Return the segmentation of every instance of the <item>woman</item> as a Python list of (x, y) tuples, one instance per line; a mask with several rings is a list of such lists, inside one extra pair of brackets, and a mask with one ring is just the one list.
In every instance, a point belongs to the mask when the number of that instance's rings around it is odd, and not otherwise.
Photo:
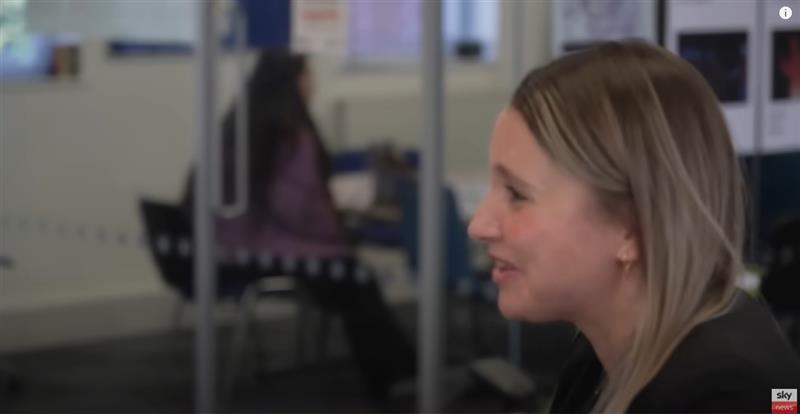
[[(280, 256), (335, 258), (352, 256), (353, 252), (348, 240), (347, 232), (340, 220), (328, 189), (329, 158), (306, 106), (312, 92), (310, 78), (303, 56), (271, 51), (262, 55), (256, 65), (248, 85), (248, 128), (246, 153), (248, 154), (247, 189), (248, 208), (243, 215), (220, 221), (218, 227), (219, 238), (224, 245), (232, 249), (239, 247), (267, 251)], [(232, 107), (223, 122), (224, 196), (229, 200), (235, 195), (234, 172), (236, 145), (236, 111)]]
[(515, 92), (510, 105), (499, 114), (490, 143), (491, 187), (470, 224), (470, 236), (486, 243), (494, 264), (492, 276), (499, 289), (498, 305), (505, 318), (535, 321), (567, 320), (579, 328), (575, 349), (564, 370), (551, 408), (553, 412), (745, 412), (770, 410), (771, 388), (796, 388), (800, 381), (800, 361), (781, 336), (767, 310), (736, 289), (735, 280), (740, 271), (744, 226), (744, 188), (739, 166), (719, 104), (706, 82), (689, 64), (661, 48), (637, 42), (605, 44), (566, 56), (528, 74)]
[[(247, 210), (236, 217), (220, 217), (217, 222), (217, 237), (224, 249), (233, 254), (243, 251), (256, 255), (262, 263), (270, 263), (270, 268), (259, 272), (257, 276), (294, 275), (317, 302), (342, 316), (354, 358), (364, 377), (368, 393), (376, 399), (385, 398), (392, 383), (399, 378), (412, 375), (415, 357), (413, 347), (400, 328), (383, 300), (379, 286), (356, 260), (348, 232), (341, 221), (328, 188), (329, 159), (307, 106), (312, 94), (311, 78), (304, 57), (283, 52), (269, 52), (261, 55), (248, 82), (247, 187)], [(224, 118), (222, 132), (224, 176), (223, 196), (229, 204), (234, 197), (241, 197), (234, 183), (236, 155), (236, 113), (233, 107)]]

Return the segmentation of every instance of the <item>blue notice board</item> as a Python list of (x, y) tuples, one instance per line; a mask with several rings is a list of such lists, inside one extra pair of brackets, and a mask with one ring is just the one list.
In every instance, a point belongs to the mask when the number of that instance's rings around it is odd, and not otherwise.
[(283, 48), (289, 49), (290, 45), (291, 7), (290, 0), (239, 0), (248, 18), (247, 38), (249, 47), (262, 49)]

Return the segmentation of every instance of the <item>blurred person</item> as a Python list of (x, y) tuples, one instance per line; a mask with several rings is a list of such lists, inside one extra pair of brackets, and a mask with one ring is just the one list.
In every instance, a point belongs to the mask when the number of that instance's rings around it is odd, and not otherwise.
[(770, 410), (772, 388), (796, 388), (800, 381), (800, 362), (780, 333), (769, 311), (735, 286), (742, 268), (741, 255), (744, 233), (744, 183), (726, 123), (713, 91), (692, 66), (666, 50), (640, 42), (615, 42), (576, 52), (530, 72), (517, 88), (510, 103), (498, 116), (490, 142), (490, 189), (469, 225), (470, 236), (485, 243), (494, 263), (492, 277), (499, 289), (498, 306), (505, 318), (537, 322), (565, 320), (579, 329), (572, 353), (562, 370), (551, 412), (751, 412)]
[[(378, 400), (386, 398), (392, 384), (399, 379), (413, 375), (415, 352), (384, 300), (376, 280), (357, 273), (367, 268), (358, 263), (351, 238), (333, 201), (328, 184), (331, 172), (329, 156), (307, 106), (314, 92), (306, 57), (285, 52), (265, 52), (259, 57), (248, 83), (247, 143), (248, 209), (237, 217), (217, 219), (217, 239), (227, 252), (244, 251), (269, 254), (273, 268), (262, 273), (266, 275), (293, 275), (317, 303), (341, 316), (355, 361), (363, 375), (369, 396)], [(224, 118), (222, 126), (223, 198), (228, 202), (237, 196), (234, 181), (236, 142), (236, 105), (233, 105)], [(191, 207), (193, 189), (191, 179), (185, 195), (184, 206)]]

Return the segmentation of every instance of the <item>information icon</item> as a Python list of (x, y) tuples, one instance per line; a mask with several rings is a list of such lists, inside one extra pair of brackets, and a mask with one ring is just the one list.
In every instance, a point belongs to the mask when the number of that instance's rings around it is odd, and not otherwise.
[(793, 13), (791, 8), (787, 6), (782, 6), (779, 11), (779, 15), (783, 20), (787, 20), (791, 18), (792, 14)]

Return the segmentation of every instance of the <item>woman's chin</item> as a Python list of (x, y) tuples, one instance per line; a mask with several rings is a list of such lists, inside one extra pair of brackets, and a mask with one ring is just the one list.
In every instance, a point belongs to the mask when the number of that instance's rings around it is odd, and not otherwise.
[(510, 298), (502, 293), (498, 294), (498, 308), (503, 317), (510, 320), (524, 320), (528, 319), (526, 315), (524, 303), (523, 303), (517, 298)]
[(538, 308), (528, 301), (518, 297), (511, 297), (511, 295), (505, 295), (501, 292), (498, 297), (498, 308), (501, 314), (505, 319), (532, 322), (549, 322), (556, 319), (553, 312), (547, 312)]

